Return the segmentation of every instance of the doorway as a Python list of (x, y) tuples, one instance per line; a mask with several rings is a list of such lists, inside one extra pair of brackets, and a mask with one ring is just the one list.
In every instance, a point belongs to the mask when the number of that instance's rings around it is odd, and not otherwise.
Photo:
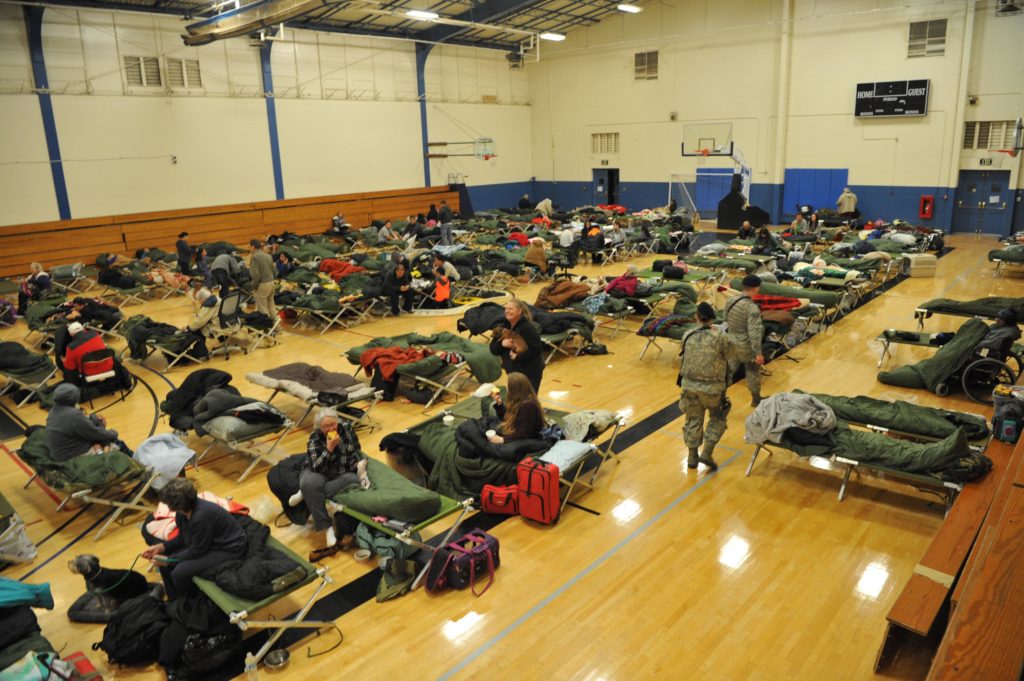
[(593, 169), (593, 189), (594, 205), (609, 204), (618, 204), (619, 180), (619, 169), (611, 168), (602, 168), (600, 169)]
[(1006, 170), (960, 170), (952, 227), (952, 231), (994, 235), (1004, 237), (1009, 234), (1012, 214), (1012, 191), (1009, 187), (1010, 172)]

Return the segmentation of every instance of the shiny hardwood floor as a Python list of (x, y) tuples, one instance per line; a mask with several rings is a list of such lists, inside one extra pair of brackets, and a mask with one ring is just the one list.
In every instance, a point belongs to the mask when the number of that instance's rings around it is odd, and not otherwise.
[[(838, 473), (815, 468), (787, 453), (760, 459), (749, 478), (743, 475), (752, 448), (742, 441), (743, 421), (751, 407), (742, 382), (729, 390), (735, 406), (717, 456), (722, 468), (714, 475), (686, 470), (680, 417), (636, 442), (600, 474), (598, 490), (578, 500), (600, 516), (569, 507), (558, 526), (539, 528), (514, 517), (496, 526), (503, 560), (494, 585), (481, 599), (460, 591), (431, 597), (421, 590), (389, 603), (365, 602), (338, 619), (345, 643), (329, 654), (307, 659), (305, 649), (324, 650), (337, 640), (334, 632), (293, 646), (291, 665), (276, 678), (432, 679), (483, 678), (610, 680), (639, 679), (873, 679), (872, 664), (884, 630), (884, 617), (942, 520), (941, 504), (907, 486), (871, 477), (853, 480), (845, 502), (837, 502)], [(806, 343), (771, 364), (764, 384), (767, 394), (794, 388), (850, 395), (861, 394), (978, 412), (979, 406), (961, 399), (884, 386), (875, 380), (879, 330), (914, 327), (912, 312), (917, 303), (936, 297), (968, 299), (990, 294), (1024, 296), (1020, 277), (995, 277), (985, 255), (996, 241), (958, 235), (947, 242), (956, 249), (940, 261), (936, 278), (908, 279)], [(106, 565), (126, 567), (144, 546), (133, 523), (94, 543), (89, 531), (102, 515), (99, 509), (54, 513), (54, 505), (37, 485), (22, 488), (28, 477), (5, 456), (0, 459), (0, 489), (22, 514), (41, 552), (33, 564), (6, 570), (3, 576), (51, 582), (57, 604), (53, 612), (38, 612), (43, 632), (57, 648), (84, 649), (101, 637), (101, 626), (70, 624), (63, 611), (84, 590), (81, 578), (68, 572), (65, 561), (79, 553), (96, 553)], [(598, 332), (612, 354), (556, 359), (545, 372), (542, 401), (566, 409), (600, 407), (624, 412), (631, 426), (677, 400), (675, 347), (637, 359), (644, 341), (631, 333)], [(244, 381), (245, 372), (300, 360), (348, 372), (353, 368), (338, 354), (370, 337), (412, 331), (455, 330), (456, 317), (403, 317), (377, 320), (346, 331), (288, 330), (278, 346), (208, 364), (232, 373), (242, 394), (265, 398), (270, 392)], [(103, 412), (131, 445), (150, 434), (159, 401), (171, 387), (158, 372), (132, 366), (145, 385)], [(234, 482), (249, 460), (224, 452), (188, 475), (202, 487), (258, 508), (272, 504), (263, 468), (241, 485)], [(418, 406), (388, 403), (374, 411), (384, 428), (361, 435), (365, 451), (377, 457), (379, 438), (423, 419)], [(325, 561), (339, 587), (373, 569), (342, 553)], [(128, 309), (179, 324), (189, 316), (189, 304), (178, 299)], [(905, 656), (885, 678), (923, 678), (927, 654)], [(107, 669), (99, 653), (90, 654), (109, 680), (163, 678), (160, 670)], [(273, 532), (299, 552), (309, 551), (316, 540), (307, 528), (287, 527)], [(899, 366), (928, 352), (903, 346), (887, 364)], [(936, 317), (926, 323), (929, 330), (955, 329), (960, 319)], [(29, 423), (44, 422), (46, 413), (30, 405), (17, 413)], [(301, 451), (308, 430), (290, 435), (285, 452)], [(285, 396), (276, 403), (295, 417), (305, 408)], [(189, 370), (175, 368), (165, 378), (177, 386)], [(590, 274), (618, 272), (621, 264), (582, 270)], [(532, 302), (539, 284), (520, 288), (521, 296)], [(294, 597), (275, 610), (284, 614), (299, 604)], [(0, 333), (6, 339), (21, 338), (23, 328)], [(160, 420), (156, 433), (170, 428)]]

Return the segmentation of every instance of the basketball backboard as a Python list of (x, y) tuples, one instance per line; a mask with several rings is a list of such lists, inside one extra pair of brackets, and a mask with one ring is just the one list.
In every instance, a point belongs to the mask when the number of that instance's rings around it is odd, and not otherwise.
[(688, 123), (683, 125), (682, 156), (724, 156), (729, 157), (733, 155), (732, 123), (726, 122), (703, 122), (701, 123)]

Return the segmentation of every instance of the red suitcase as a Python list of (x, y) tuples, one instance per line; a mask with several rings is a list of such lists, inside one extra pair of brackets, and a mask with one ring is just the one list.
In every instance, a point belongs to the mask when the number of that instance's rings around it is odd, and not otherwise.
[(79, 675), (78, 681), (102, 681), (103, 677), (99, 674), (94, 666), (83, 652), (76, 652), (63, 657), (64, 661), (68, 662), (74, 665)]
[(481, 508), (486, 513), (509, 515), (516, 515), (518, 511), (518, 485), (497, 486), (488, 484), (483, 487), (481, 494)]
[(536, 461), (530, 456), (520, 462), (517, 467), (519, 514), (525, 518), (544, 524), (553, 524), (558, 521), (560, 510), (560, 495), (559, 478), (560, 472), (557, 465)]

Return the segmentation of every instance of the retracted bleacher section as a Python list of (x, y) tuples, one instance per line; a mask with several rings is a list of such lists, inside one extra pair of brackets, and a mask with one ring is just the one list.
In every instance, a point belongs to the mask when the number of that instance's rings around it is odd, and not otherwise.
[(444, 186), (439, 186), (227, 205), (26, 224), (0, 226), (0, 278), (27, 273), (30, 262), (39, 261), (46, 267), (73, 262), (92, 263), (98, 254), (108, 252), (130, 257), (139, 247), (156, 247), (172, 251), (178, 233), (188, 231), (193, 245), (205, 242), (227, 241), (244, 247), (250, 239), (287, 231), (302, 235), (322, 233), (330, 224), (330, 218), (340, 210), (355, 229), (367, 226), (374, 220), (395, 219), (425, 211), (429, 204), (446, 200), (456, 212), (459, 208), (459, 192)]

